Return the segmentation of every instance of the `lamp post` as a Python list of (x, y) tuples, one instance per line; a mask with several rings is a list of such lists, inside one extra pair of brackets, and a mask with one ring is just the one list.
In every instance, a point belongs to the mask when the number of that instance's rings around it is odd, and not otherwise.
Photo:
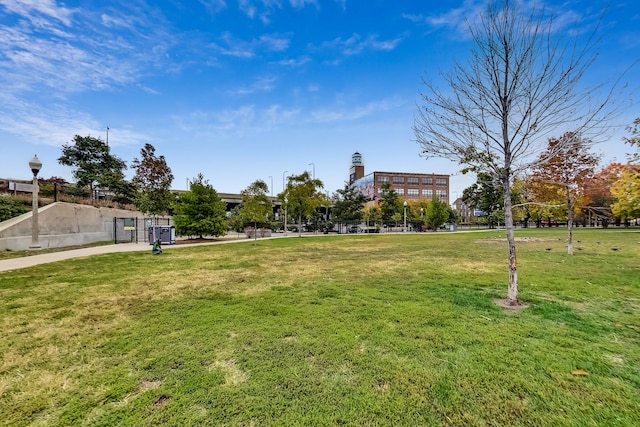
[(313, 168), (312, 171), (312, 177), (315, 181), (315, 163), (311, 162), (313, 163), (309, 163), (309, 166), (310, 164)]
[(406, 232), (407, 222), (407, 201), (405, 200), (403, 204), (404, 208), (404, 223), (403, 232)]
[(285, 183), (285, 176), (288, 171), (284, 171), (283, 173), (282, 180), (283, 193), (284, 193), (286, 188)]
[(271, 188), (271, 197), (273, 197), (273, 176), (269, 176), (271, 185), (270, 190)]
[(284, 198), (284, 234), (286, 237), (287, 233), (287, 204), (288, 200), (286, 196)]
[(33, 179), (32, 192), (33, 196), (32, 203), (32, 219), (31, 223), (32, 235), (32, 242), (29, 249), (33, 250), (42, 249), (39, 243), (38, 216), (38, 194), (39, 190), (37, 176), (42, 166), (42, 164), (37, 157), (36, 154), (33, 159), (29, 162), (29, 166), (33, 174)]

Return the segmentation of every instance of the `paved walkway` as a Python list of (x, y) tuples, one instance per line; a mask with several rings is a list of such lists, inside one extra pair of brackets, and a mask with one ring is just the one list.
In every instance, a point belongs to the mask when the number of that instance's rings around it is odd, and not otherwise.
[[(42, 264), (50, 263), (75, 258), (86, 257), (101, 254), (121, 252), (147, 251), (151, 252), (152, 246), (145, 243), (126, 243), (119, 244), (99, 246), (47, 253), (3, 260), (0, 260), (0, 272), (20, 269)], [(211, 242), (173, 245), (164, 245), (163, 250), (169, 249), (198, 246), (246, 241), (249, 239), (239, 239), (232, 236), (227, 238), (222, 238)]]

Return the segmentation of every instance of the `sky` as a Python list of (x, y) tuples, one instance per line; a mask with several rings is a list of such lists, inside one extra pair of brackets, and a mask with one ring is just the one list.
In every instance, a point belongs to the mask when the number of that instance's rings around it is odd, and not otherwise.
[[(366, 174), (375, 171), (451, 174), (451, 201), (476, 180), (460, 173), (460, 166), (447, 160), (422, 158), (412, 128), (425, 79), (438, 84), (454, 63), (468, 60), (471, 44), (466, 24), (475, 20), (486, 6), (485, 0), (215, 0), (66, 0), (0, 0), (0, 178), (31, 179), (28, 162), (36, 153), (43, 164), (41, 178), (56, 176), (73, 182), (72, 169), (57, 163), (63, 144), (69, 144), (75, 135), (107, 138), (112, 153), (130, 164), (147, 142), (155, 146), (156, 154), (164, 156), (175, 177), (172, 188), (187, 189), (188, 180), (201, 173), (219, 193), (237, 193), (259, 178), (265, 181), (276, 194), (282, 190), (285, 176), (308, 171), (323, 182), (330, 194), (345, 185), (353, 152), (362, 153)], [(608, 7), (599, 32), (598, 58), (584, 78), (586, 84), (612, 80), (640, 58), (640, 4), (635, 0), (540, 0), (535, 2), (557, 16), (557, 35), (570, 38), (577, 27), (592, 30), (604, 8)], [(623, 93), (629, 107), (619, 113), (617, 126), (596, 150), (604, 154), (604, 161), (625, 161), (624, 128), (640, 115), (637, 99), (638, 66), (622, 77), (632, 90)], [(534, 2), (525, 0), (525, 8)]]

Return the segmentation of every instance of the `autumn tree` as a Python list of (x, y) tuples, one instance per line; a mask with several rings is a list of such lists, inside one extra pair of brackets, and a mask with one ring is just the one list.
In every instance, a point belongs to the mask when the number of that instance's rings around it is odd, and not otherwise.
[(110, 147), (100, 138), (96, 138), (89, 136), (83, 137), (79, 135), (74, 135), (73, 143), (62, 145), (62, 155), (58, 158), (58, 162), (63, 165), (73, 167), (72, 174), (76, 180), (76, 184), (81, 187), (89, 187), (92, 199), (96, 197), (95, 189), (97, 186), (112, 189), (121, 181), (125, 179), (123, 171), (127, 169), (126, 163), (122, 160), (110, 153)]
[(626, 221), (631, 219), (640, 217), (640, 167), (630, 164), (622, 173), (621, 177), (615, 182), (611, 188), (611, 194), (615, 197), (616, 201), (612, 204), (611, 208), (614, 215)]
[(607, 227), (612, 215), (611, 206), (615, 202), (615, 198), (611, 192), (611, 188), (615, 182), (621, 178), (624, 171), (629, 166), (614, 162), (604, 167), (594, 175), (592, 179), (586, 182), (584, 186), (584, 208), (587, 212), (590, 226), (593, 219), (599, 220), (603, 227)]
[[(447, 88), (442, 90), (425, 78), (426, 91), (421, 94), (423, 101), (419, 107), (414, 126), (415, 135), (425, 157), (441, 157), (460, 163), (467, 171), (488, 173), (502, 185), (508, 248), (508, 290), (506, 304), (518, 305), (517, 261), (511, 198), (511, 185), (515, 176), (526, 171), (532, 164), (542, 161), (537, 156), (544, 146), (548, 135), (561, 129), (573, 129), (577, 134), (586, 135), (589, 131), (600, 132), (610, 118), (614, 98), (608, 90), (602, 93), (602, 85), (580, 85), (583, 76), (596, 57), (595, 48), (598, 39), (594, 32), (590, 33), (580, 24), (580, 36), (569, 36), (559, 31), (553, 16), (547, 16), (548, 9), (525, 11), (523, 3), (509, 0), (492, 0), (478, 19), (469, 22), (469, 31), (473, 45), (468, 61), (455, 63), (452, 71), (441, 75)], [(562, 143), (555, 147), (561, 151)]]
[(567, 253), (573, 255), (573, 224), (574, 214), (580, 200), (584, 196), (584, 185), (593, 178), (595, 168), (598, 164), (599, 157), (589, 152), (588, 148), (590, 144), (578, 134), (571, 132), (567, 132), (559, 138), (549, 138), (547, 150), (540, 155), (542, 161), (533, 168), (532, 179), (546, 185), (554, 196), (553, 199), (560, 201), (566, 211), (568, 236)]
[(156, 156), (155, 149), (152, 145), (147, 143), (140, 151), (141, 159), (135, 158), (132, 163), (132, 167), (135, 171), (135, 175), (132, 180), (133, 184), (138, 190), (134, 199), (134, 203), (139, 211), (155, 215), (159, 215), (165, 213), (169, 208), (173, 200), (173, 198), (170, 188), (174, 177), (171, 170), (167, 164), (164, 156)]
[(211, 185), (208, 180), (205, 180), (202, 174), (198, 174), (198, 176), (191, 181), (189, 191), (181, 194), (176, 202), (174, 209), (174, 221), (176, 229), (176, 234), (183, 236), (197, 236), (201, 238), (206, 235), (209, 236), (221, 236), (226, 234), (227, 225), (226, 218), (226, 203), (221, 199), (216, 191)]

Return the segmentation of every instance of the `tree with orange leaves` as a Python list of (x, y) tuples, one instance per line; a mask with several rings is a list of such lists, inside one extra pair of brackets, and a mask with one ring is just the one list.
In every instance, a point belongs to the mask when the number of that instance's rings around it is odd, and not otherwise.
[(568, 242), (568, 255), (573, 255), (573, 224), (574, 212), (584, 192), (585, 183), (593, 178), (593, 172), (599, 161), (599, 157), (588, 150), (589, 141), (585, 141), (580, 134), (573, 132), (567, 132), (559, 138), (549, 138), (547, 149), (540, 156), (540, 161), (533, 169), (532, 179), (536, 182), (543, 184), (546, 190), (548, 201), (552, 203), (564, 204), (567, 214)]
[(616, 201), (610, 190), (612, 185), (621, 178), (623, 171), (629, 166), (623, 164), (614, 162), (604, 167), (589, 180), (584, 185), (584, 207), (588, 212), (590, 218), (599, 220), (606, 229), (611, 218), (611, 205)]

